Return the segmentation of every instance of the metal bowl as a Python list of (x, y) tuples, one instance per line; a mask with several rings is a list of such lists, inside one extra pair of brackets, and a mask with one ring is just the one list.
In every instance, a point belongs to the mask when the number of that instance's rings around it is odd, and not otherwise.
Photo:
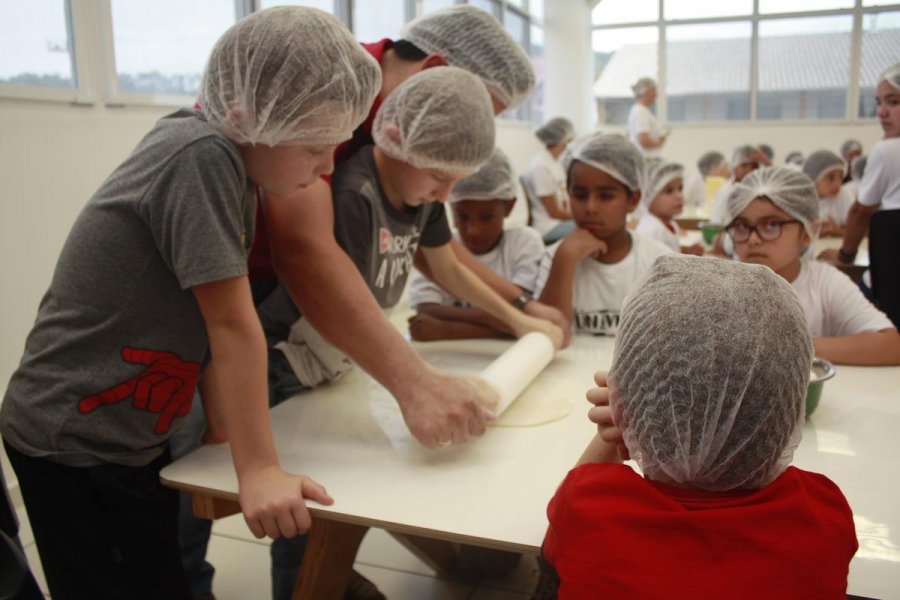
[(708, 222), (702, 222), (698, 224), (698, 226), (702, 232), (702, 234), (704, 241), (707, 245), (711, 246), (716, 235), (724, 229), (721, 226), (712, 224)]
[(832, 363), (824, 359), (816, 357), (812, 363), (811, 372), (815, 374), (809, 381), (806, 399), (806, 418), (810, 417), (816, 409), (819, 403), (821, 397), (825, 382), (836, 374), (836, 370)]

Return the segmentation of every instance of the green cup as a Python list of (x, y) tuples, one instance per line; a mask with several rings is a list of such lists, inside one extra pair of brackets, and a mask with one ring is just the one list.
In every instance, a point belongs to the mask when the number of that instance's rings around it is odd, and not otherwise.
[(824, 386), (825, 381), (835, 376), (836, 370), (832, 363), (822, 358), (814, 358), (812, 363), (811, 372), (815, 375), (810, 378), (807, 391), (806, 402), (806, 417), (809, 418), (816, 409), (819, 403)]
[(723, 227), (706, 222), (700, 222), (698, 225), (702, 232), (704, 242), (709, 246), (711, 246), (716, 235), (721, 232)]

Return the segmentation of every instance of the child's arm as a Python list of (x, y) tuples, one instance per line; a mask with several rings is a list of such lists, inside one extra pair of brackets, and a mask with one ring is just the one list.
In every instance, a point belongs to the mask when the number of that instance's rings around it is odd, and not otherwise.
[(845, 336), (827, 337), (817, 337), (813, 339), (815, 355), (828, 360), (836, 364), (877, 366), (900, 365), (900, 335), (895, 327), (879, 331), (865, 332)]
[(206, 325), (212, 359), (204, 374), (204, 391), (213, 395), (205, 400), (211, 411), (214, 422), (219, 420), (230, 443), (233, 460), (239, 483), (240, 504), (247, 524), (256, 537), (292, 537), (309, 529), (312, 522), (303, 499), (307, 497), (327, 505), (333, 501), (324, 488), (308, 477), (292, 475), (281, 469), (273, 442), (268, 413), (266, 342), (253, 306), (248, 279), (243, 276), (196, 286), (193, 291)]
[(589, 444), (577, 463), (579, 465), (589, 462), (619, 463), (630, 458), (629, 452), (623, 441), (622, 431), (615, 425), (609, 403), (610, 392), (608, 386), (608, 376), (606, 371), (598, 371), (593, 375), (597, 387), (592, 388), (587, 391), (585, 398), (595, 406), (589, 410), (589, 419), (597, 424), (598, 432), (595, 437)]
[(465, 323), (478, 326), (491, 331), (495, 334), (501, 334), (507, 337), (512, 335), (512, 331), (502, 322), (480, 308), (472, 307), (451, 306), (433, 303), (421, 303), (416, 306), (417, 313), (427, 315), (445, 321)]
[(571, 323), (573, 316), (573, 302), (575, 269), (578, 261), (588, 256), (599, 256), (606, 252), (607, 247), (604, 241), (598, 239), (585, 229), (577, 228), (567, 235), (564, 239), (555, 253), (549, 275), (541, 293), (540, 300), (560, 310), (566, 318), (567, 323)]
[[(480, 261), (459, 242), (454, 239), (449, 244), (458, 260), (505, 300), (510, 303), (521, 294), (521, 288), (494, 272)], [(568, 322), (562, 313), (555, 308), (538, 301), (528, 301), (521, 311), (533, 317), (547, 320), (559, 326), (563, 331), (565, 336), (564, 345), (568, 345), (570, 338)], [(433, 281), (435, 277), (420, 247), (420, 251), (416, 253), (415, 266), (421, 273)]]
[(548, 335), (557, 349), (561, 347), (563, 340), (563, 334), (560, 328), (551, 322), (529, 316), (517, 310), (503, 299), (457, 259), (449, 244), (434, 247), (420, 247), (436, 282), (452, 295), (481, 308), (508, 326), (518, 338), (530, 331), (538, 331)]
[(446, 320), (436, 317), (425, 312), (419, 312), (408, 319), (409, 332), (412, 339), (418, 341), (430, 341), (450, 339), (463, 339), (509, 337), (509, 335), (487, 326), (475, 323), (457, 320)]

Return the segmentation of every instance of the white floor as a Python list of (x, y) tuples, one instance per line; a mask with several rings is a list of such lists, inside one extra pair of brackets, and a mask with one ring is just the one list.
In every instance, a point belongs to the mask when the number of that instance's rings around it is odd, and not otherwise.
[[(524, 557), (515, 571), (503, 578), (484, 582), (476, 586), (460, 582), (437, 579), (429, 568), (383, 531), (373, 529), (366, 535), (357, 557), (356, 569), (376, 584), (390, 600), (524, 600), (529, 598), (537, 580), (537, 567), (533, 557)], [(269, 561), (268, 541), (255, 539), (245, 525), (240, 514), (215, 522), (208, 557), (217, 570), (213, 590), (218, 600), (256, 600), (270, 597)], [(19, 508), (20, 536), (33, 572), (43, 592), (48, 594), (31, 530), (24, 509)]]

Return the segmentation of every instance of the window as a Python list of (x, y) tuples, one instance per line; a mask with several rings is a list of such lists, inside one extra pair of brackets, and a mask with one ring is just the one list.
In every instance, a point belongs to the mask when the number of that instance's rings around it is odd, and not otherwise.
[(422, 5), (422, 12), (419, 14), (423, 14), (451, 6), (456, 4), (455, 0), (423, 0)]
[(111, 0), (116, 79), (119, 91), (129, 93), (192, 96), (196, 95), (204, 67), (215, 42), (227, 28), (236, 21), (235, 5), (217, 0), (197, 0), (187, 3), (176, 0), (157, 0), (151, 3), (128, 0)]
[(666, 20), (689, 19), (734, 16), (749, 16), (753, 9), (753, 0), (719, 0), (715, 2), (698, 2), (694, 0), (666, 0), (664, 7), (664, 12)]
[(657, 48), (659, 32), (657, 27), (632, 27), (628, 28), (595, 30), (592, 37), (592, 44), (594, 55), (595, 79), (593, 90), (597, 105), (599, 123), (614, 124), (624, 124), (634, 99), (631, 87), (642, 76), (657, 78)]
[(764, 20), (759, 24), (758, 85), (759, 119), (819, 119), (843, 117), (846, 111), (846, 98), (849, 79), (849, 52), (852, 17), (848, 15), (792, 19)]
[(659, 0), (602, 0), (592, 11), (592, 24), (597, 25), (610, 25), (656, 21), (659, 16)]
[(498, 19), (500, 18), (500, 4), (499, 0), (469, 0), (469, 3), (488, 12)]
[(666, 29), (666, 80), (668, 116), (668, 121), (698, 121), (745, 120), (750, 117), (750, 83), (752, 26), (748, 21), (725, 23), (671, 26)]
[(814, 3), (809, 0), (759, 0), (759, 14), (788, 13), (819, 11), (833, 9), (846, 9), (853, 8), (854, 4), (854, 0), (816, 0)]
[(900, 12), (881, 12), (866, 14), (863, 18), (863, 29), (861, 51), (859, 83), (859, 117), (873, 118), (876, 114), (875, 91), (880, 74), (888, 67), (900, 60)]
[(334, 0), (260, 0), (260, 9), (264, 9), (276, 6), (283, 6), (287, 5), (300, 6), (304, 6), (318, 9), (331, 14), (335, 14)]
[(28, 2), (0, 2), (0, 82), (19, 85), (74, 90), (77, 84), (74, 66), (74, 55), (65, 0), (36, 0)]
[(398, 39), (401, 30), (406, 21), (405, 6), (405, 0), (365, 0), (364, 2), (356, 1), (353, 6), (352, 17), (353, 25), (352, 29), (356, 38), (363, 42), (375, 42), (383, 38)]
[(529, 53), (532, 60), (532, 65), (535, 71), (537, 83), (534, 93), (530, 100), (531, 106), (531, 121), (536, 124), (541, 124), (544, 122), (545, 90), (545, 80), (546, 75), (545, 64), (544, 39), (543, 28), (536, 25), (531, 25), (530, 40), (531, 49)]

